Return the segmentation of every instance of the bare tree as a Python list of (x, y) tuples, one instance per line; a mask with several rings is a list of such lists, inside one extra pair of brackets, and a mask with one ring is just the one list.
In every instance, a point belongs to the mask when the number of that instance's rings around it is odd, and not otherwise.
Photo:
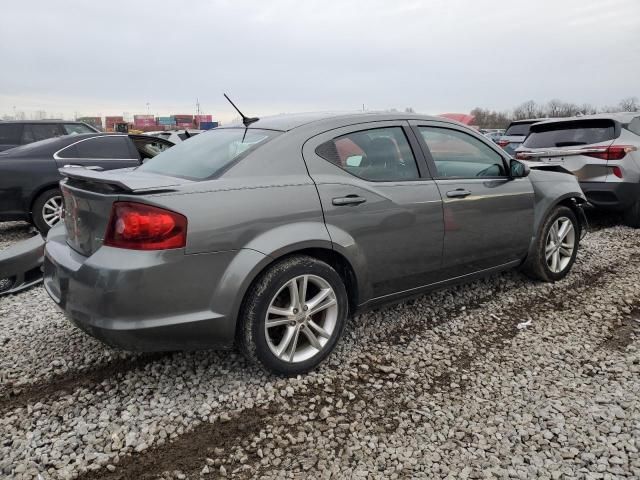
[(513, 120), (519, 120), (533, 118), (539, 118), (543, 115), (540, 108), (533, 100), (529, 100), (516, 107), (513, 112)]
[(640, 103), (637, 97), (629, 97), (622, 99), (619, 103), (619, 107), (620, 111), (635, 112), (640, 110)]

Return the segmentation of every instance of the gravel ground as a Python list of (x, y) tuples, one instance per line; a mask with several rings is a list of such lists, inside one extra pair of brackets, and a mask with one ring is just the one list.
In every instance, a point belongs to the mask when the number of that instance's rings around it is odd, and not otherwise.
[[(354, 318), (337, 350), (318, 371), (303, 377), (282, 380), (255, 369), (234, 351), (135, 355), (108, 349), (75, 329), (57, 312), (41, 287), (0, 299), (0, 477), (19, 478), (143, 479), (161, 478), (640, 478), (640, 232), (602, 221), (584, 241), (574, 270), (565, 280), (553, 285), (533, 282), (514, 272), (441, 291)], [(12, 226), (0, 231), (0, 247), (27, 233), (24, 227)]]
[(0, 251), (10, 246), (16, 242), (31, 237), (33, 234), (33, 228), (28, 223), (22, 222), (8, 222), (4, 223), (0, 223)]

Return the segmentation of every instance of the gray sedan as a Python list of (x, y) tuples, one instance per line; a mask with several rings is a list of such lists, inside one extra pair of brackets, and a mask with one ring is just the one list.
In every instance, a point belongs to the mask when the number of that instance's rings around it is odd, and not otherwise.
[(574, 176), (556, 166), (529, 166), (513, 159), (487, 139), (463, 125), (438, 117), (395, 114), (353, 114), (349, 115), (296, 115), (268, 118), (207, 132), (160, 154), (134, 170), (98, 172), (80, 168), (61, 169), (66, 178), (61, 184), (65, 205), (64, 221), (49, 232), (45, 250), (45, 289), (75, 325), (112, 346), (141, 351), (232, 347), (235, 343), (251, 359), (277, 374), (293, 375), (312, 370), (330, 354), (340, 337), (349, 316), (359, 311), (510, 268), (521, 267), (528, 275), (543, 281), (556, 281), (566, 276), (575, 260), (583, 227), (581, 204), (586, 201)]

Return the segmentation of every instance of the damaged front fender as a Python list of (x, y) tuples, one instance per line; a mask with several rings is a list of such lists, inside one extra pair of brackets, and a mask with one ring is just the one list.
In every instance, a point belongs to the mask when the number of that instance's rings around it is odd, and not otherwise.
[(39, 234), (31, 238), (19, 242), (4, 250), (0, 251), (0, 296), (5, 294), (14, 293), (30, 287), (42, 281), (43, 277), (42, 269), (45, 239)]

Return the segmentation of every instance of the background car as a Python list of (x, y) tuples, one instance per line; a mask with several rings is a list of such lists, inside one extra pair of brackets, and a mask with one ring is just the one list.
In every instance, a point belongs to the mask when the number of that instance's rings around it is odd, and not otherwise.
[(532, 125), (547, 119), (541, 118), (543, 119), (533, 119), (512, 121), (502, 136), (498, 139), (497, 144), (506, 151), (510, 155), (515, 155), (515, 151), (522, 143), (528, 134)]
[(100, 132), (97, 129), (83, 122), (49, 120), (44, 120), (40, 121), (0, 121), (0, 151), (10, 149), (15, 147), (50, 138), (71, 134), (78, 134)]
[(147, 134), (161, 138), (170, 141), (175, 144), (177, 144), (187, 139), (204, 132), (204, 130), (192, 129), (181, 129), (179, 130), (173, 130), (152, 132), (148, 132)]
[(629, 226), (640, 227), (640, 144), (640, 113), (602, 114), (583, 116), (547, 121), (533, 125), (529, 135), (523, 144), (516, 152), (517, 158), (530, 159), (551, 163), (559, 163), (576, 175), (580, 182), (581, 187), (592, 205), (604, 209), (623, 211), (625, 221)]
[(342, 333), (348, 314), (437, 288), (520, 265), (533, 277), (552, 282), (567, 275), (575, 259), (582, 229), (580, 203), (586, 201), (573, 174), (531, 170), (478, 133), (444, 118), (402, 114), (359, 114), (331, 116), (309, 114), (245, 120), (245, 125), (215, 129), (182, 143), (133, 170), (99, 172), (78, 168), (64, 169), (65, 221), (49, 232), (46, 245), (44, 285), (49, 294), (81, 329), (109, 344), (132, 350), (183, 350), (232, 346), (237, 342), (247, 357), (278, 374), (294, 375), (312, 369), (331, 353)]
[(495, 143), (497, 143), (500, 138), (504, 135), (504, 130), (496, 130), (492, 131), (487, 131), (483, 133), (484, 136), (489, 139)]
[(61, 179), (58, 169), (67, 165), (80, 166), (108, 170), (138, 166), (146, 159), (153, 157), (174, 144), (162, 139), (141, 135), (131, 135), (100, 133), (88, 133), (52, 138), (0, 152), (0, 221), (26, 220), (33, 223), (41, 232), (46, 233), (60, 218), (62, 207), (62, 199), (58, 184)]

